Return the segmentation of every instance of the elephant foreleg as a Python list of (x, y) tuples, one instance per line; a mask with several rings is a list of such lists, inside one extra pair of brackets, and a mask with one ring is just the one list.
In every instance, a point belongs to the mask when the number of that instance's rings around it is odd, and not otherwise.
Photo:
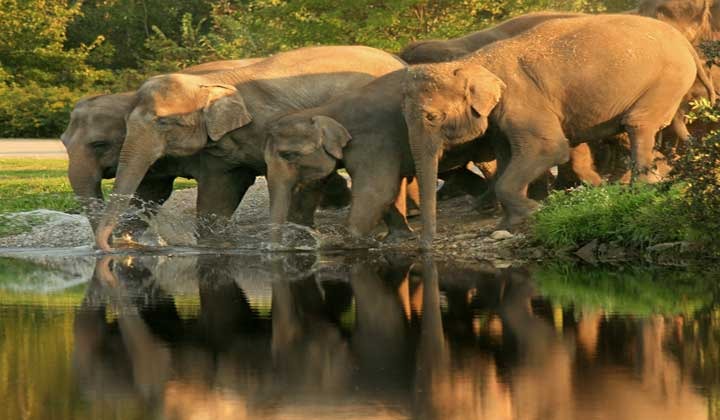
[(134, 217), (128, 220), (123, 221), (120, 227), (121, 236), (138, 237), (148, 226), (146, 220), (156, 214), (160, 207), (169, 197), (172, 193), (175, 177), (162, 177), (145, 179), (141, 182), (131, 202), (134, 207), (141, 209), (144, 218)]
[(246, 169), (239, 169), (232, 171), (206, 174), (198, 178), (197, 215), (199, 220), (198, 233), (201, 239), (206, 239), (224, 223), (228, 222), (250, 186), (255, 182), (256, 173)]
[[(507, 167), (499, 177), (495, 187), (496, 194), (504, 209), (505, 214), (500, 226), (506, 230), (525, 221), (526, 217), (537, 207), (537, 202), (528, 198), (527, 193), (529, 184), (553, 166), (567, 161), (569, 157), (569, 146), (561, 130), (558, 126), (556, 131), (546, 128), (538, 133), (527, 131), (512, 134), (509, 139), (512, 146), (512, 154)], [(538, 125), (544, 128), (548, 124)]]
[(316, 210), (319, 206), (323, 198), (323, 191), (326, 184), (325, 179), (301, 186), (300, 190), (295, 192), (292, 196), (290, 208), (287, 221), (309, 227), (314, 227), (314, 215)]

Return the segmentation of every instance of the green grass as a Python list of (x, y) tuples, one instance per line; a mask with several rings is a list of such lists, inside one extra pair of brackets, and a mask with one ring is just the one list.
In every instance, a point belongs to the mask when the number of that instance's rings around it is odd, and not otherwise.
[(532, 226), (533, 236), (542, 244), (551, 248), (577, 247), (596, 239), (602, 242), (617, 242), (625, 245), (639, 248), (658, 243), (684, 240), (692, 237), (692, 231), (683, 208), (683, 193), (681, 185), (659, 185), (609, 185), (595, 188), (585, 187), (568, 192), (560, 191), (552, 194), (544, 205), (534, 216)]
[[(76, 213), (80, 211), (78, 204), (74, 197), (67, 175), (67, 161), (58, 159), (12, 158), (1, 158), (0, 163), (0, 236), (6, 236), (24, 232), (30, 229), (34, 223), (42, 220), (18, 221), (6, 215), (10, 213), (29, 211), (39, 209), (46, 209), (72, 213)], [(174, 188), (179, 189), (194, 187), (196, 181), (184, 179), (177, 179)], [(109, 194), (113, 186), (113, 180), (104, 180), (102, 184), (104, 193)]]

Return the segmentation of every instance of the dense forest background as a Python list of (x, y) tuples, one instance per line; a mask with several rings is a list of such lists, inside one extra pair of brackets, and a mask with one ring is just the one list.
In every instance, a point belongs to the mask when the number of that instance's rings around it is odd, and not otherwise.
[(85, 1), (53, 0), (0, 0), (0, 137), (57, 137), (65, 129), (73, 104), (82, 97), (93, 94), (134, 90), (147, 76), (172, 71), (197, 63), (215, 60), (265, 56), (281, 51), (309, 45), (330, 44), (364, 44), (397, 53), (408, 42), (419, 39), (455, 37), (490, 26), (510, 17), (536, 10), (567, 10), (593, 12), (616, 12), (634, 8), (636, 0), (246, 0), (107, 0)]

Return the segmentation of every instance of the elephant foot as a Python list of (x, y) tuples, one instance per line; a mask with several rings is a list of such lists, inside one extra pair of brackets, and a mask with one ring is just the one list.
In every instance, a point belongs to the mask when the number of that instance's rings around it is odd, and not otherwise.
[(414, 232), (410, 230), (400, 230), (396, 229), (389, 232), (382, 240), (386, 244), (395, 244), (405, 242), (408, 240), (417, 238)]
[(500, 210), (500, 206), (494, 194), (486, 193), (479, 197), (475, 202), (474, 208), (478, 213), (486, 215), (491, 215), (496, 213)]
[(414, 218), (420, 216), (421, 213), (419, 209), (415, 208), (409, 208), (407, 211), (406, 217), (409, 218)]
[(529, 216), (532, 212), (527, 212), (529, 213), (523, 214), (505, 215), (497, 225), (496, 230), (505, 230), (509, 232), (514, 233), (524, 229), (521, 229), (528, 224)]

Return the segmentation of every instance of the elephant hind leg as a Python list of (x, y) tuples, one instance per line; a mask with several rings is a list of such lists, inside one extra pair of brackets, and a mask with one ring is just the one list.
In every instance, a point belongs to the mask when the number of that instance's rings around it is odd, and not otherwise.
[(637, 180), (650, 183), (658, 182), (661, 178), (655, 168), (654, 156), (655, 138), (657, 130), (645, 127), (628, 127), (627, 130), (631, 143), (632, 169), (632, 181)]
[[(400, 188), (400, 174), (387, 175), (387, 171), (377, 169), (372, 173), (363, 172), (354, 176), (352, 186), (352, 204), (348, 221), (350, 232), (354, 235), (360, 237), (368, 235), (372, 230), (378, 224), (390, 207), (394, 207)], [(393, 226), (400, 224), (407, 224), (403, 213), (401, 222), (394, 221)]]
[(388, 228), (388, 233), (386, 240), (400, 239), (411, 236), (412, 230), (407, 221), (407, 208), (408, 194), (410, 183), (407, 178), (402, 178), (397, 196), (393, 205), (390, 205), (383, 218)]
[(683, 99), (685, 91), (674, 100), (671, 94), (665, 89), (654, 89), (649, 91), (637, 101), (624, 117), (622, 122), (630, 139), (632, 166), (632, 177), (643, 182), (656, 182), (660, 180), (660, 176), (656, 172), (654, 168), (654, 150), (658, 131), (669, 122), (674, 122), (680, 104)]
[(528, 131), (509, 133), (509, 140), (512, 148), (512, 152), (509, 163), (498, 179), (495, 188), (496, 195), (503, 206), (505, 214), (500, 227), (510, 228), (523, 222), (527, 217), (537, 206), (537, 202), (528, 198), (527, 193), (529, 184), (549, 170), (552, 166), (564, 163), (569, 159), (569, 145), (558, 125), (555, 130), (545, 129), (541, 135), (536, 132)]
[(593, 156), (590, 147), (587, 143), (583, 143), (570, 149), (570, 163), (573, 171), (582, 182), (588, 183), (594, 186), (598, 186), (602, 184), (603, 180), (599, 173), (595, 170)]

